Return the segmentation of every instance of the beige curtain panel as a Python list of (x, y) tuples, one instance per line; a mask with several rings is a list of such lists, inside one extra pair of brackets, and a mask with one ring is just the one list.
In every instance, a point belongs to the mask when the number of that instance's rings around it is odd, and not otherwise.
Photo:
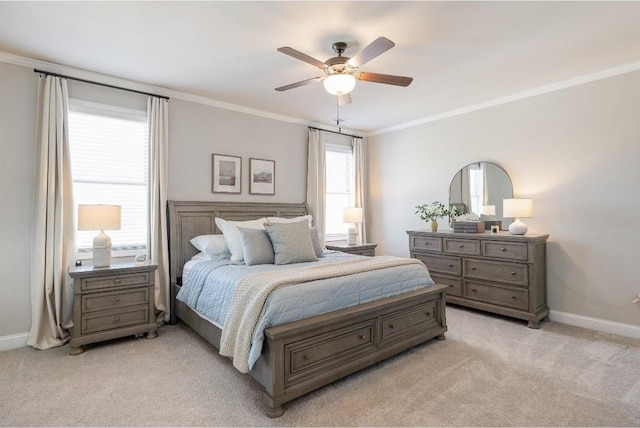
[(68, 268), (75, 258), (75, 239), (73, 189), (70, 160), (68, 130), (68, 90), (66, 80), (58, 77), (40, 77), (38, 91), (38, 108), (35, 179), (31, 251), (31, 285), (32, 323), (27, 344), (37, 349), (47, 349), (65, 344), (69, 339), (69, 330), (72, 325), (73, 290), (71, 281), (67, 274)]
[(308, 158), (307, 181), (307, 203), (314, 218), (315, 224), (318, 228), (322, 247), (325, 245), (324, 235), (326, 226), (325, 223), (325, 178), (326, 172), (325, 137), (324, 132), (316, 129), (309, 129)]
[(160, 312), (156, 319), (158, 322), (169, 321), (170, 313), (169, 295), (170, 291), (167, 225), (166, 212), (167, 202), (168, 172), (168, 100), (149, 96), (147, 110), (149, 129), (149, 184), (148, 188), (149, 194), (148, 201), (149, 205), (148, 250), (149, 259), (158, 264), (158, 268), (155, 272), (155, 301), (156, 309)]

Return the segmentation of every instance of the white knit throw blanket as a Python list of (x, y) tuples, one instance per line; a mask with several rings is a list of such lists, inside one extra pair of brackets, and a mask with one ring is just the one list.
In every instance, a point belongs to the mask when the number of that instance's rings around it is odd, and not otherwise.
[(233, 364), (240, 372), (249, 373), (248, 359), (252, 341), (256, 327), (270, 293), (280, 287), (317, 280), (331, 278), (391, 267), (413, 264), (424, 265), (419, 259), (401, 258), (390, 256), (377, 256), (331, 264), (325, 264), (282, 271), (274, 271), (251, 274), (242, 279), (237, 286), (231, 303), (229, 307), (221, 337), (220, 350), (221, 355), (233, 358)]

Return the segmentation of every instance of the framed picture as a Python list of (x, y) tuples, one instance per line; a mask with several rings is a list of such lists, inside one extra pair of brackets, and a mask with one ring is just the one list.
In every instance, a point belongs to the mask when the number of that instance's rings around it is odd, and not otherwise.
[(212, 193), (241, 193), (241, 157), (216, 154), (212, 154)]
[(250, 180), (250, 194), (254, 194), (275, 195), (275, 161), (269, 160), (250, 158), (249, 178)]

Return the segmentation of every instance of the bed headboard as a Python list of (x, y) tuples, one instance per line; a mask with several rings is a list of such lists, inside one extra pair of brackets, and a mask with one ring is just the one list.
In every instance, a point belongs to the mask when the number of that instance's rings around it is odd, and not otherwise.
[(304, 203), (289, 204), (285, 203), (218, 202), (190, 201), (176, 201), (170, 200), (167, 204), (168, 225), (169, 233), (169, 256), (171, 285), (180, 284), (184, 264), (194, 256), (197, 252), (196, 248), (190, 243), (190, 239), (199, 235), (208, 234), (221, 234), (214, 221), (216, 217), (228, 220), (239, 221), (251, 220), (263, 217), (278, 217), (291, 218), (308, 214), (308, 206)]

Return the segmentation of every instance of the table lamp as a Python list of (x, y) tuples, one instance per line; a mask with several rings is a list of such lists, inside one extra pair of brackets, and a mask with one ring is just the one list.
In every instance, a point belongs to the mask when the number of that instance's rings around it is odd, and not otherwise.
[(110, 265), (111, 261), (111, 238), (103, 232), (106, 230), (119, 230), (121, 227), (121, 207), (117, 205), (78, 205), (78, 230), (98, 230), (101, 232), (93, 238), (93, 267), (106, 267)]
[(504, 217), (511, 217), (515, 219), (513, 223), (508, 228), (511, 234), (516, 235), (524, 235), (528, 229), (525, 223), (524, 223), (519, 219), (532, 217), (532, 199), (503, 199), (503, 213)]
[(363, 219), (363, 209), (358, 207), (348, 207), (343, 209), (343, 223), (350, 223), (351, 225), (348, 230), (347, 245), (356, 245), (358, 238), (358, 232), (356, 226), (357, 223), (362, 223)]

